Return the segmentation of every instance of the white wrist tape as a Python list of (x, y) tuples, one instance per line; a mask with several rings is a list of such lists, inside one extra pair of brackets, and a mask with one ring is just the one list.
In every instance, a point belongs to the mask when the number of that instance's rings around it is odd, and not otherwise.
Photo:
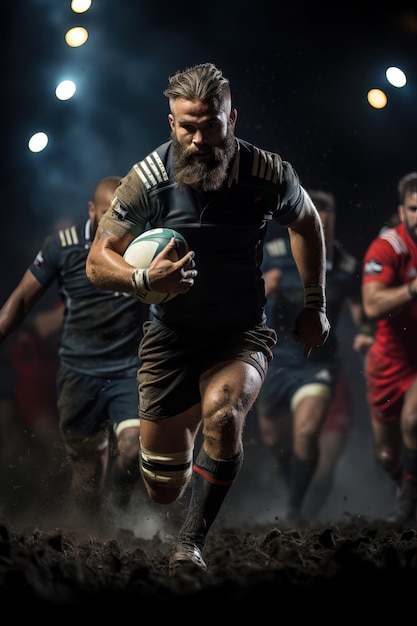
[(326, 299), (324, 287), (319, 285), (308, 285), (304, 287), (304, 308), (311, 308), (325, 312), (326, 308)]
[(134, 294), (137, 299), (143, 302), (145, 301), (146, 295), (152, 289), (150, 289), (148, 273), (148, 269), (134, 269), (132, 273), (131, 278), (132, 285), (134, 289)]

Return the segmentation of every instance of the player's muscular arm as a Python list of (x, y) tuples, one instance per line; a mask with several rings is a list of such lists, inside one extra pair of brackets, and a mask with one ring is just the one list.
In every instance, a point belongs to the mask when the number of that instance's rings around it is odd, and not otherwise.
[[(136, 296), (138, 287), (137, 283), (138, 277), (132, 271), (132, 266), (124, 260), (123, 255), (128, 245), (134, 238), (130, 235), (125, 235), (120, 238), (106, 231), (99, 225), (86, 262), (86, 274), (88, 279), (95, 287), (107, 290), (118, 291)], [(196, 272), (192, 268), (193, 251), (189, 251), (183, 258), (173, 263), (169, 257), (170, 252), (168, 247), (159, 254), (149, 267), (148, 280), (152, 289), (166, 292), (185, 293), (193, 283)], [(175, 241), (171, 240), (170, 248), (175, 247)]]
[(397, 312), (401, 310), (416, 298), (413, 297), (413, 287), (417, 289), (417, 278), (411, 284), (411, 289), (409, 284), (402, 285), (393, 287), (387, 286), (378, 281), (368, 281), (362, 285), (363, 304), (366, 315), (371, 319), (378, 319)]
[(27, 269), (20, 282), (8, 298), (0, 310), (0, 331), (2, 340), (16, 330), (22, 323), (33, 307), (43, 294), (45, 289), (42, 285), (34, 276), (30, 270)]
[(290, 225), (289, 231), (291, 248), (303, 285), (325, 285), (325, 255), (323, 231), (321, 221), (315, 208), (309, 203), (307, 203), (302, 214), (297, 221)]
[(305, 297), (304, 307), (295, 320), (292, 336), (295, 341), (304, 345), (304, 356), (308, 357), (313, 347), (322, 345), (327, 339), (330, 330), (330, 326), (326, 316), (326, 309), (325, 286), (326, 281), (325, 266), (325, 249), (322, 225), (318, 214), (310, 199), (306, 197), (302, 214), (295, 222), (290, 225), (289, 230), (292, 253), (301, 279), (304, 286)]
[(119, 237), (103, 229), (101, 225), (99, 224), (86, 261), (86, 274), (88, 279), (95, 287), (107, 290), (129, 293), (133, 292), (131, 280), (132, 268), (123, 258), (123, 254), (129, 243), (133, 240), (133, 236), (129, 234)]

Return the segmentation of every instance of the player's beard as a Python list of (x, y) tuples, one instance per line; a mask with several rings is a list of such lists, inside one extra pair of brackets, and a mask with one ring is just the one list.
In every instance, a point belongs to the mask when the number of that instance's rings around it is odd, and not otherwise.
[(171, 135), (173, 143), (173, 162), (175, 174), (174, 178), (180, 188), (187, 186), (196, 187), (201, 189), (205, 192), (216, 191), (220, 189), (226, 179), (229, 165), (236, 151), (236, 141), (232, 126), (228, 125), (226, 137), (219, 146), (211, 149), (211, 159), (203, 162), (199, 162), (194, 159), (191, 151), (183, 148), (172, 130)]
[(407, 216), (405, 216), (404, 219), (404, 225), (407, 232), (410, 236), (414, 243), (417, 243), (417, 225), (415, 225), (415, 220), (413, 220), (413, 224), (411, 224), (411, 221), (407, 220)]
[(408, 233), (410, 237), (413, 241), (415, 243), (417, 243), (417, 227), (415, 226), (411, 226), (410, 224), (406, 219), (405, 221), (405, 226)]

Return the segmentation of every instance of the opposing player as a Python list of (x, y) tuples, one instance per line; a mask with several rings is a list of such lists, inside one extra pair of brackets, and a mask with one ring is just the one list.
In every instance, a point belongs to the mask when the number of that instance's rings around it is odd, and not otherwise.
[[(87, 260), (87, 274), (96, 287), (128, 292), (140, 298), (143, 289), (181, 294), (167, 303), (151, 307), (153, 320), (146, 324), (140, 348), (139, 391), (139, 413), (141, 420), (141, 470), (150, 498), (164, 505), (176, 502), (191, 481), (192, 492), (188, 512), (171, 556), (171, 568), (190, 563), (205, 570), (202, 552), (206, 537), (243, 462), (242, 434), (246, 416), (260, 391), (276, 336), (266, 324), (264, 312), (264, 286), (260, 269), (265, 231), (270, 220), (276, 220), (288, 227), (305, 297), (294, 320), (294, 335), (307, 354), (326, 340), (330, 329), (326, 317), (324, 240), (318, 214), (290, 164), (275, 154), (266, 152), (234, 136), (237, 112), (232, 106), (229, 82), (215, 65), (206, 62), (171, 76), (165, 94), (169, 100), (171, 139), (134, 165), (114, 194), (111, 209), (102, 218)], [(148, 222), (151, 227), (171, 227), (182, 233), (191, 249), (179, 262), (169, 262), (169, 249), (159, 254), (148, 270), (134, 269), (122, 257), (129, 242), (144, 230)], [(193, 457), (195, 439), (200, 427), (203, 439), (201, 450)]]
[(65, 308), (59, 351), (60, 365), (57, 380), (59, 427), (71, 468), (71, 495), (84, 522), (95, 522), (102, 506), (110, 457), (109, 453), (111, 438), (114, 434), (117, 441), (117, 457), (111, 469), (115, 503), (126, 508), (134, 484), (140, 476), (138, 468), (139, 440), (138, 396), (136, 382), (136, 375), (139, 363), (137, 350), (143, 322), (148, 316), (148, 307), (125, 293), (95, 289), (86, 278), (85, 263), (90, 245), (100, 219), (108, 207), (113, 194), (120, 181), (120, 177), (110, 176), (99, 181), (94, 190), (93, 200), (88, 203), (88, 221), (58, 230), (46, 238), (41, 249), (15, 289), (0, 310), (0, 341), (17, 329), (31, 309), (53, 283), (58, 283)]
[(398, 184), (398, 207), (399, 224), (383, 230), (377, 238), (372, 241), (365, 254), (363, 264), (363, 301), (367, 315), (376, 321), (375, 341), (368, 353), (366, 360), (367, 395), (374, 439), (376, 459), (397, 486), (397, 509), (389, 520), (401, 523), (416, 519), (417, 493), (417, 172), (410, 172), (401, 178)]

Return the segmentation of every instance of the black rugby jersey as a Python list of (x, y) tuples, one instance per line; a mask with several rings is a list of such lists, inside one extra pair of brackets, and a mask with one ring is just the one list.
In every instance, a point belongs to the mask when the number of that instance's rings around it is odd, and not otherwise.
[(263, 243), (267, 226), (270, 220), (275, 219), (282, 224), (289, 224), (297, 218), (303, 205), (303, 191), (297, 175), (289, 163), (281, 160), (279, 155), (262, 150), (242, 140), (238, 140), (238, 149), (229, 169), (228, 178), (218, 192), (204, 193), (191, 188), (179, 189), (172, 177), (172, 141), (166, 142), (132, 167), (117, 189), (111, 207), (102, 218), (105, 229), (119, 236), (128, 232), (136, 237), (148, 227), (169, 227), (178, 231), (186, 238), (190, 249), (195, 250), (195, 261), (198, 274), (193, 287), (188, 291), (161, 305), (152, 305), (151, 310), (154, 317), (177, 328), (212, 331), (234, 329), (246, 329), (265, 322), (264, 309), (265, 300), (264, 287), (260, 266), (262, 261)]
[(129, 377), (135, 374), (139, 366), (138, 351), (138, 343), (142, 335), (142, 324), (148, 316), (148, 307), (125, 294), (101, 290), (93, 287), (86, 277), (85, 265), (92, 238), (90, 219), (87, 222), (62, 229), (46, 237), (41, 248), (29, 269), (39, 282), (46, 288), (55, 280), (58, 285), (60, 294), (65, 304), (64, 323), (61, 335), (59, 351), (61, 363), (72, 370), (94, 376)]
[[(263, 267), (264, 271), (277, 267), (281, 269), (282, 275), (279, 289), (277, 294), (269, 298), (266, 308), (268, 323), (277, 331), (278, 341), (272, 351), (278, 354), (282, 360), (295, 366), (297, 362), (304, 363), (305, 359), (299, 345), (291, 336), (296, 316), (303, 307), (304, 299), (304, 290), (291, 252), (289, 239), (287, 230), (273, 225), (270, 230), (265, 245)], [(347, 251), (336, 239), (333, 244), (333, 260), (331, 266), (327, 264), (326, 277), (326, 313), (332, 329), (325, 343), (317, 350), (313, 350), (309, 358), (309, 362), (333, 360), (338, 354), (338, 344), (337, 327), (346, 299), (351, 299), (355, 302), (361, 302), (361, 263)]]

